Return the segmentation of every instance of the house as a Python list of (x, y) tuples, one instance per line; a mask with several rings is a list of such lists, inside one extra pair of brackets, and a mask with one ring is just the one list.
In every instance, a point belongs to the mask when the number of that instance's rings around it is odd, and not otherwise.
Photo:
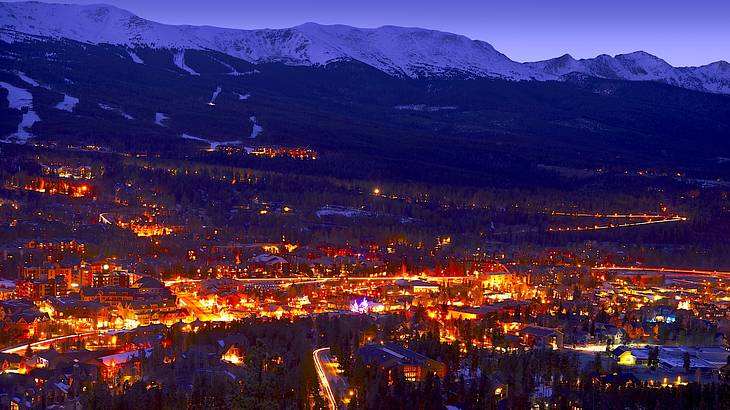
[(438, 292), (440, 288), (438, 284), (432, 283), (422, 280), (414, 280), (410, 281), (401, 279), (395, 282), (400, 287), (412, 294), (416, 294), (431, 293)]
[(32, 377), (26, 375), (10, 373), (0, 375), (0, 408), (5, 409), (17, 409), (30, 410), (40, 404), (39, 389)]
[(632, 349), (626, 346), (619, 346), (614, 349), (611, 353), (613, 358), (616, 360), (619, 365), (632, 366), (636, 365), (636, 357), (632, 353)]
[(4, 353), (0, 353), (0, 374), (9, 371), (18, 371), (22, 367), (23, 359), (20, 355), (16, 354)]
[(629, 366), (640, 365), (648, 365), (649, 349), (632, 349), (626, 346), (618, 346), (612, 351), (612, 355), (619, 365)]
[(137, 290), (129, 288), (116, 286), (108, 286), (106, 287), (99, 287), (95, 288), (91, 287), (82, 287), (79, 292), (81, 301), (95, 301), (101, 303), (114, 303), (135, 300), (137, 297)]
[(107, 325), (110, 319), (110, 314), (108, 306), (97, 302), (86, 302), (71, 298), (54, 298), (47, 298), (40, 306), (52, 316), (54, 320), (73, 320), (77, 322), (76, 327), (81, 322), (85, 323), (92, 328)]
[(124, 352), (100, 357), (96, 360), (102, 365), (101, 374), (103, 380), (107, 382), (118, 383), (123, 381), (127, 381), (131, 384), (138, 380), (141, 375), (140, 368), (141, 361), (147, 358), (151, 355), (153, 348), (148, 348)]
[(447, 366), (442, 363), (405, 348), (395, 343), (390, 342), (382, 344), (373, 343), (366, 345), (358, 350), (357, 354), (364, 363), (386, 373), (390, 382), (397, 376), (402, 375), (406, 381), (414, 382), (421, 381), (429, 374), (434, 374), (442, 378), (446, 377)]
[(595, 325), (595, 334), (598, 339), (607, 343), (611, 345), (617, 345), (622, 343), (624, 338), (625, 332), (620, 328), (612, 324), (596, 322)]
[(466, 306), (450, 306), (447, 313), (449, 319), (478, 320), (483, 319), (486, 317), (496, 315), (498, 310), (494, 306), (488, 305), (476, 307)]
[(479, 278), (482, 283), (482, 287), (485, 289), (501, 289), (508, 285), (513, 284), (516, 280), (516, 275), (510, 273), (507, 269), (502, 266), (503, 270), (499, 271), (491, 272), (486, 272), (480, 273)]
[(175, 298), (166, 298), (164, 299), (155, 297), (145, 300), (136, 300), (120, 303), (117, 307), (120, 317), (125, 320), (134, 321), (140, 324), (145, 325), (156, 323), (162, 323), (171, 321), (176, 322), (178, 318), (175, 314), (178, 310)]
[(535, 348), (548, 348), (557, 349), (563, 347), (563, 334), (556, 329), (537, 326), (533, 326), (532, 325), (524, 328), (517, 333), (521, 341), (524, 345)]
[(239, 365), (243, 363), (244, 355), (243, 348), (240, 344), (236, 343), (230, 343), (225, 350), (221, 356), (221, 360), (234, 364)]

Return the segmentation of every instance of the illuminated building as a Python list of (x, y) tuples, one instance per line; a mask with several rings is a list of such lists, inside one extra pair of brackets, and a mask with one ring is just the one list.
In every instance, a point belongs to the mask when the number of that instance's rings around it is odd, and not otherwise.
[(175, 323), (182, 319), (184, 315), (178, 315), (178, 309), (174, 298), (166, 299), (136, 300), (119, 303), (117, 308), (120, 316), (126, 321), (137, 323), (142, 325), (146, 325), (160, 323)]
[(110, 384), (118, 385), (124, 382), (128, 382), (132, 384), (138, 380), (141, 376), (141, 361), (148, 357), (151, 353), (153, 348), (134, 350), (100, 357), (97, 359), (102, 366), (101, 372), (102, 380)]
[(440, 288), (438, 284), (428, 282), (421, 280), (405, 281), (407, 280), (400, 280), (395, 283), (401, 287), (413, 294), (429, 293), (433, 293), (438, 292)]
[(65, 195), (77, 198), (89, 196), (93, 195), (93, 188), (86, 184), (73, 183), (65, 180), (57, 180), (38, 177), (33, 179), (22, 187), (25, 190), (48, 194), (51, 195)]
[(22, 280), (17, 282), (16, 293), (19, 298), (26, 298), (35, 301), (39, 301), (48, 297), (55, 297), (64, 296), (69, 293), (64, 276), (60, 276), (51, 279)]
[(288, 148), (282, 147), (278, 148), (274, 147), (259, 147), (249, 151), (249, 154), (255, 156), (272, 158), (281, 157), (287, 157), (300, 160), (317, 160), (317, 152), (311, 149), (300, 147), (294, 147)]
[(527, 326), (518, 332), (521, 342), (527, 346), (538, 348), (558, 349), (563, 347), (563, 333), (555, 329), (537, 326)]
[(224, 352), (221, 357), (221, 360), (234, 364), (238, 365), (242, 364), (244, 359), (243, 350), (240, 345), (236, 344), (231, 344)]
[(35, 249), (52, 252), (67, 253), (84, 253), (86, 249), (86, 245), (85, 244), (74, 239), (62, 239), (58, 240), (47, 240), (43, 241), (39, 240), (31, 240), (25, 243), (24, 247), (28, 249)]
[(92, 278), (92, 287), (105, 287), (109, 286), (124, 287), (130, 287), (130, 279), (129, 275), (125, 272), (119, 271), (112, 271), (107, 269), (102, 271), (93, 273)]
[(357, 354), (366, 365), (374, 367), (379, 371), (385, 372), (388, 376), (389, 381), (391, 384), (398, 374), (402, 374), (405, 380), (411, 382), (416, 382), (424, 380), (427, 374), (432, 373), (442, 378), (446, 376), (446, 366), (442, 363), (405, 348), (395, 343), (390, 343), (378, 344), (374, 343), (368, 344), (358, 350)]
[(72, 267), (63, 266), (56, 264), (45, 263), (41, 266), (33, 267), (24, 267), (22, 271), (22, 278), (28, 281), (41, 280), (51, 280), (62, 277), (64, 282), (70, 285), (72, 278), (72, 274), (73, 270)]
[(516, 275), (506, 271), (504, 272), (486, 272), (479, 275), (482, 285), (484, 289), (502, 289), (513, 283), (516, 279)]

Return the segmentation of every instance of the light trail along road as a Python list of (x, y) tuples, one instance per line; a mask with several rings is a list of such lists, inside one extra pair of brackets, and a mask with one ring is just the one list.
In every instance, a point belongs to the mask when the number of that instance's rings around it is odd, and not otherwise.
[(106, 329), (102, 331), (92, 331), (84, 333), (60, 336), (50, 338), (42, 340), (29, 343), (24, 343), (9, 347), (3, 348), (0, 353), (15, 353), (15, 354), (23, 352), (27, 349), (28, 345), (32, 348), (47, 345), (58, 342), (71, 339), (82, 338), (92, 336), (99, 335), (107, 331)]
[(618, 223), (598, 224), (586, 226), (560, 227), (548, 227), (547, 232), (554, 232), (590, 231), (623, 228), (664, 223), (682, 222), (687, 220), (688, 218), (680, 215), (664, 214), (634, 213), (625, 214), (613, 213), (614, 214), (606, 213), (565, 212), (551, 211), (549, 215), (577, 218), (592, 218), (601, 219), (605, 218), (612, 219), (624, 219), (631, 220), (640, 219), (640, 221)]
[[(308, 284), (343, 281), (355, 282), (359, 281), (368, 282), (407, 280), (449, 281), (470, 279), (474, 279), (476, 276), (437, 276), (415, 275), (409, 276), (393, 276), (371, 277), (341, 277), (319, 278), (286, 277), (274, 278), (270, 277), (260, 278), (230, 278), (242, 283), (269, 283), (286, 285), (291, 284)], [(181, 278), (164, 281), (165, 286), (170, 287), (178, 284), (199, 283), (203, 279)]]
[(344, 399), (348, 398), (349, 391), (347, 382), (343, 376), (338, 373), (339, 364), (331, 353), (330, 348), (326, 347), (313, 350), (313, 357), (315, 366), (321, 386), (329, 403), (329, 407), (333, 410), (344, 408), (345, 406), (341, 404)]
[(629, 266), (600, 266), (598, 267), (593, 267), (592, 270), (605, 271), (627, 271), (650, 272), (666, 273), (666, 274), (674, 276), (705, 276), (726, 278), (730, 278), (730, 272), (724, 271), (693, 269), (672, 268), (666, 267), (651, 267)]

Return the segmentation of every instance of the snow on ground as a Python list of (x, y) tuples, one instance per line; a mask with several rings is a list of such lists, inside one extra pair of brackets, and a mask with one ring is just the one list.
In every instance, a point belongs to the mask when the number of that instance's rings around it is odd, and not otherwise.
[(98, 103), (98, 106), (102, 109), (108, 111), (112, 111), (117, 113), (126, 119), (130, 120), (134, 120), (134, 117), (126, 113), (122, 110), (119, 108), (114, 107), (104, 103)]
[(212, 141), (211, 140), (210, 145), (211, 150), (215, 150), (216, 149), (220, 146), (236, 146), (241, 144), (241, 141)]
[(430, 106), (423, 104), (410, 104), (406, 105), (395, 105), (393, 109), (400, 110), (421, 111), (430, 112), (434, 112), (450, 110), (455, 110), (458, 108), (455, 106)]
[(16, 283), (14, 281), (6, 279), (0, 279), (0, 288), (14, 288), (16, 287)]
[(218, 59), (211, 57), (210, 58), (227, 68), (229, 72), (225, 74), (230, 75), (236, 76), (245, 74), (239, 72), (232, 66)]
[(222, 90), (221, 86), (217, 86), (216, 90), (213, 93), (210, 101), (208, 104), (208, 105), (213, 106), (215, 105), (215, 101)]
[(364, 217), (371, 216), (373, 213), (363, 210), (359, 209), (333, 205), (325, 205), (325, 206), (316, 211), (315, 214), (319, 219), (326, 216), (343, 216), (349, 218)]
[(223, 61), (218, 59), (211, 56), (209, 56), (210, 58), (223, 66), (229, 70), (229, 72), (225, 74), (227, 75), (236, 76), (240, 76), (258, 74), (261, 72), (255, 69), (250, 71), (242, 72), (237, 71), (237, 69), (229, 64)]
[(35, 111), (30, 109), (23, 114), (22, 119), (18, 126), (18, 131), (14, 134), (9, 137), (8, 140), (13, 140), (20, 144), (24, 144), (28, 139), (33, 137), (30, 131), (30, 129), (35, 123), (40, 121), (40, 118)]
[(159, 125), (160, 126), (166, 126), (164, 122), (170, 118), (165, 114), (160, 112), (156, 112), (158, 113), (155, 113), (155, 124)]
[(129, 49), (125, 49), (130, 57), (134, 63), (139, 64), (144, 64), (144, 62), (133, 50)]
[(210, 141), (206, 139), (190, 135), (191, 134), (183, 133), (181, 136), (181, 138), (186, 139), (199, 141), (208, 143), (209, 145), (210, 143)]
[(186, 133), (181, 134), (181, 138), (186, 139), (203, 142), (208, 144), (211, 151), (216, 150), (220, 146), (233, 146), (240, 145), (242, 141), (214, 141), (199, 137), (193, 136)]
[(198, 76), (199, 74), (191, 68), (185, 64), (185, 50), (179, 50), (173, 54), (173, 61), (176, 66), (191, 75)]
[(63, 101), (62, 101), (57, 104), (56, 104), (54, 108), (65, 111), (72, 112), (77, 104), (78, 104), (79, 100), (78, 98), (74, 97), (64, 94), (64, 96)]
[(249, 99), (251, 95), (249, 93), (245, 94), (241, 94), (236, 92), (233, 93), (238, 97), (239, 100), (247, 100)]
[(33, 99), (32, 95), (28, 90), (20, 88), (4, 82), (0, 82), (0, 87), (5, 88), (8, 92), (7, 99), (10, 108), (19, 110), (23, 113), (21, 121), (16, 132), (0, 142), (14, 142), (20, 144), (25, 144), (29, 138), (34, 137), (30, 132), (30, 128), (41, 119), (33, 109)]
[(41, 85), (35, 80), (29, 77), (24, 73), (22, 72), (18, 72), (17, 74), (19, 78), (28, 84), (32, 86), (37, 87)]
[(249, 138), (253, 139), (259, 136), (264, 130), (262, 126), (257, 123), (257, 120), (255, 116), (251, 116), (249, 119), (252, 124), (252, 128), (251, 133)]

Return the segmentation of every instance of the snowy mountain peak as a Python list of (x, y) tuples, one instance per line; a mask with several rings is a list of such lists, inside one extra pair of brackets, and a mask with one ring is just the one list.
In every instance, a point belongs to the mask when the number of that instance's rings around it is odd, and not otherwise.
[[(290, 28), (278, 29), (244, 30), (204, 26), (168, 25), (143, 19), (130, 12), (108, 5), (74, 5), (33, 2), (0, 3), (0, 40), (10, 42), (41, 38), (66, 39), (95, 44), (105, 43), (126, 46), (131, 56), (135, 56), (133, 48), (145, 46), (153, 48), (215, 50), (254, 63), (276, 62), (293, 65), (321, 65), (344, 60), (357, 60), (394, 76), (415, 78), (453, 76), (501, 78), (511, 80), (560, 80), (573, 73), (604, 78), (637, 81), (658, 81), (694, 90), (719, 93), (730, 93), (730, 69), (725, 61), (699, 67), (673, 67), (663, 60), (643, 51), (617, 55), (613, 57), (604, 54), (592, 59), (577, 60), (568, 54), (549, 60), (526, 63), (515, 62), (484, 41), (474, 40), (461, 35), (425, 29), (390, 26), (369, 29), (338, 25), (322, 25), (310, 22)], [(132, 57), (135, 62), (141, 63), (141, 59)]]

